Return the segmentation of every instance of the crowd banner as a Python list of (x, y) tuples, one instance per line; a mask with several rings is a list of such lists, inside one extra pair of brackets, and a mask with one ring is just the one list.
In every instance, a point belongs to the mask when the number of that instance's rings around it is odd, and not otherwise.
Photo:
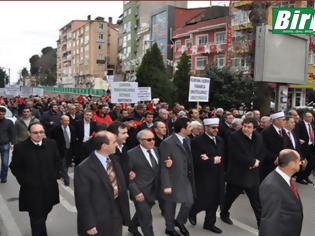
[(21, 86), (20, 89), (20, 96), (23, 97), (28, 97), (34, 94), (33, 93), (32, 87)]
[(138, 87), (138, 101), (150, 101), (152, 100), (151, 91), (151, 87)]
[(0, 88), (0, 95), (1, 97), (5, 97), (6, 96), (5, 92), (5, 88)]
[(32, 95), (33, 93), (33, 96), (44, 96), (44, 89), (42, 88), (35, 88), (34, 86), (32, 93), (33, 91)]
[(5, 87), (5, 95), (8, 97), (15, 97), (20, 95), (20, 86), (14, 85), (13, 86), (9, 86)]
[(111, 84), (110, 82), (111, 88), (111, 102), (114, 103), (137, 103), (138, 101), (138, 83), (136, 82), (112, 82)]
[(191, 102), (208, 102), (209, 98), (210, 79), (209, 78), (201, 77), (197, 77), (191, 76), (190, 79), (189, 93), (189, 97), (188, 101)]

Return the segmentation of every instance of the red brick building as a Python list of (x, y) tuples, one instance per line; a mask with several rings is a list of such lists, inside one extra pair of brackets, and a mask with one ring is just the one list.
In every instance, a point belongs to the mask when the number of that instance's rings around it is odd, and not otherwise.
[(228, 8), (222, 7), (211, 7), (204, 10), (196, 16), (185, 22), (185, 25), (174, 30), (172, 39), (174, 43), (173, 48), (173, 60), (176, 66), (183, 52), (185, 52), (191, 57), (191, 70), (193, 74), (201, 74), (207, 64), (215, 63), (219, 68), (231, 63), (231, 60), (229, 56), (228, 49), (231, 44), (231, 35), (230, 26), (227, 24), (228, 20)]

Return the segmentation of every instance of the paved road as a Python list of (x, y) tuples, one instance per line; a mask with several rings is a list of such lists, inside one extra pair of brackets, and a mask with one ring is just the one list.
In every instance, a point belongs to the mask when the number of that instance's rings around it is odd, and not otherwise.
[[(7, 184), (0, 184), (0, 236), (31, 236), (30, 232), (29, 219), (27, 213), (22, 213), (18, 211), (18, 185), (14, 178), (10, 173)], [(61, 203), (55, 207), (50, 214), (47, 221), (48, 236), (76, 236), (76, 209), (74, 203), (72, 179), (70, 187), (66, 187), (59, 181), (60, 197)], [(223, 223), (218, 218), (217, 224), (223, 231), (222, 235), (229, 236), (249, 236), (258, 235), (256, 225), (254, 214), (245, 195), (241, 195), (234, 204), (231, 211), (231, 216), (234, 221), (234, 225), (230, 226)], [(314, 235), (315, 229), (315, 189), (312, 185), (305, 186), (297, 185), (303, 202), (304, 212), (303, 236), (309, 236)], [(204, 236), (209, 235), (216, 235), (211, 232), (203, 230), (202, 226), (204, 214), (200, 213), (197, 219), (197, 226), (192, 226), (187, 222), (188, 229), (192, 235)], [(154, 224), (154, 228), (156, 236), (160, 236), (164, 235), (164, 221), (156, 205), (153, 209)], [(131, 211), (134, 212), (133, 204), (131, 202)], [(125, 228), (124, 235), (129, 235)], [(72, 172), (69, 176), (73, 177)]]

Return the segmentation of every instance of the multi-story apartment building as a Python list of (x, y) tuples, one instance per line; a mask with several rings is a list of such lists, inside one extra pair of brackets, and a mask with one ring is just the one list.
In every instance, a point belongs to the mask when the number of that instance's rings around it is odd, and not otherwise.
[(82, 87), (93, 88), (95, 84), (100, 84), (95, 80), (103, 80), (107, 74), (111, 74), (115, 71), (117, 63), (118, 37), (118, 29), (116, 25), (112, 23), (112, 19), (110, 16), (108, 22), (105, 21), (103, 17), (97, 17), (93, 21), (89, 15), (87, 20), (77, 21), (73, 21), (60, 29), (60, 36), (57, 42), (57, 84), (66, 87)]
[[(253, 60), (251, 50), (253, 50), (253, 26), (249, 19), (249, 15), (253, 8), (254, 1), (232, 1), (230, 5), (230, 11), (232, 39), (232, 46), (229, 50), (232, 58), (232, 64), (237, 67), (246, 74), (253, 74), (253, 68), (251, 68)], [(315, 84), (313, 76), (315, 73), (315, 59), (313, 50), (310, 47), (307, 84), (301, 85), (289, 84), (289, 95), (288, 97), (289, 105), (295, 107), (305, 105), (305, 97), (307, 88), (315, 89)], [(269, 1), (267, 4), (266, 14), (267, 24), (272, 26), (272, 9), (275, 7), (293, 7), (297, 8), (302, 7), (307, 7), (307, 1)], [(278, 85), (272, 84), (273, 89)]]
[(143, 56), (148, 48), (154, 43), (151, 37), (151, 16), (164, 9), (167, 5), (184, 8), (187, 8), (187, 1), (123, 1), (123, 13), (120, 18), (119, 35), (119, 47), (118, 51), (119, 55), (119, 59), (121, 62), (122, 72), (126, 74), (126, 80), (135, 80), (135, 71), (138, 66), (141, 62)]
[(227, 25), (229, 11), (228, 7), (218, 6), (215, 6), (204, 9), (201, 13), (185, 22), (185, 25), (176, 29), (173, 34), (173, 39), (174, 45), (173, 50), (174, 54), (173, 55), (174, 67), (175, 69), (183, 52), (185, 52), (190, 57), (191, 65), (191, 72), (196, 75), (204, 72), (206, 65), (214, 63), (220, 68), (226, 66), (228, 59), (228, 42), (227, 38), (228, 24)]

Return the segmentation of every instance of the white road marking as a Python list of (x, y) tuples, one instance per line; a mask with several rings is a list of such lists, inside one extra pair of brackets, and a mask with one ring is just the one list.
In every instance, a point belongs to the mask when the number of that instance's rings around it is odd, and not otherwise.
[[(59, 196), (61, 205), (67, 210), (70, 212), (75, 213), (77, 213), (77, 211), (76, 207), (69, 203), (61, 194), (60, 192)], [(72, 197), (74, 197), (74, 193), (72, 189), (69, 187), (64, 186), (63, 182), (60, 180), (58, 180), (58, 185), (68, 192)]]
[[(3, 221), (3, 226), (6, 228), (8, 235), (21, 236), (22, 236), (22, 234), (20, 230), (8, 207), (7, 206), (7, 205), (1, 194), (0, 195), (0, 214)], [(1, 235), (1, 231), (0, 233)]]
[[(258, 230), (254, 228), (239, 221), (233, 218), (230, 219), (233, 221), (233, 225), (237, 226), (238, 227), (255, 235), (258, 235)], [(219, 219), (220, 217), (220, 213), (218, 212), (217, 211), (216, 215)]]
[(59, 196), (60, 198), (60, 202), (63, 207), (70, 212), (75, 213), (77, 213), (77, 211), (76, 207), (72, 205), (60, 194)]

